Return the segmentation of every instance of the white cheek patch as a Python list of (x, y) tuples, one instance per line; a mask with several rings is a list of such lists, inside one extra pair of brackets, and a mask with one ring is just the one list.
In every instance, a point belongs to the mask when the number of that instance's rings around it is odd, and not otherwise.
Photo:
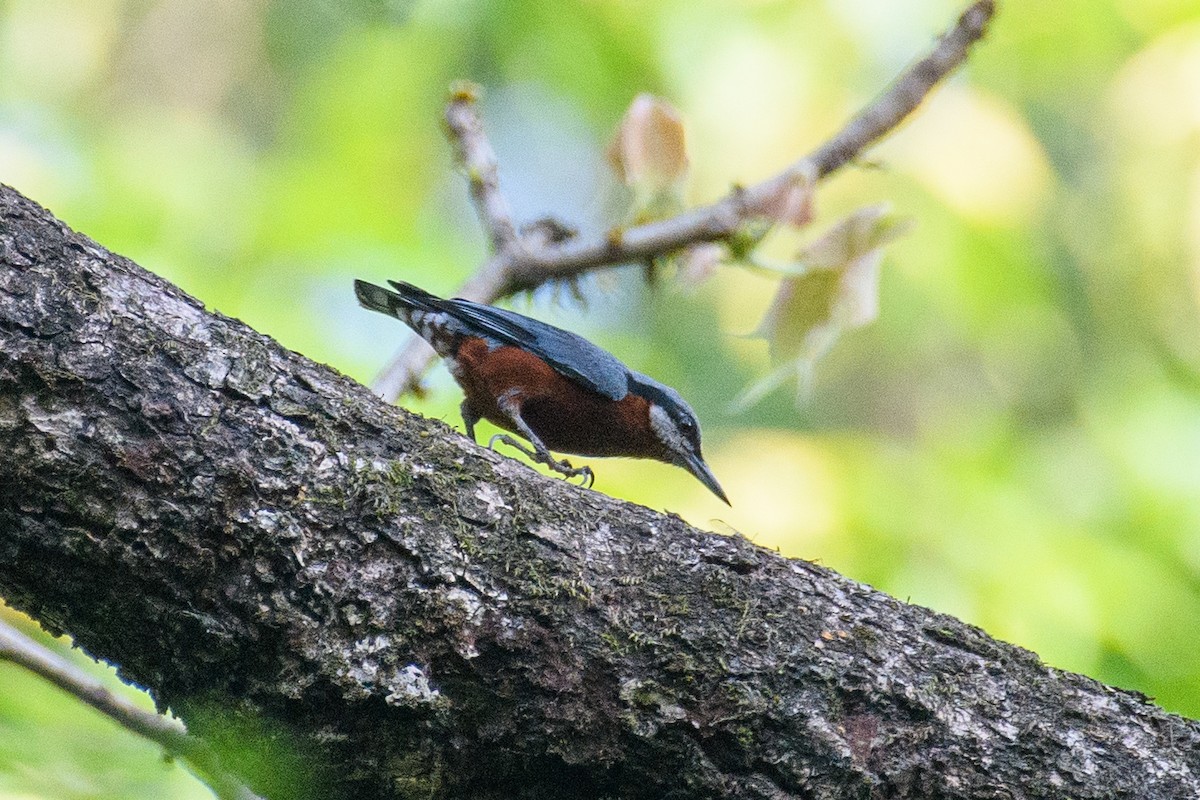
[(663, 442), (670, 451), (681, 455), (690, 451), (690, 447), (681, 432), (663, 408), (656, 404), (651, 404), (649, 413), (651, 428), (659, 440)]

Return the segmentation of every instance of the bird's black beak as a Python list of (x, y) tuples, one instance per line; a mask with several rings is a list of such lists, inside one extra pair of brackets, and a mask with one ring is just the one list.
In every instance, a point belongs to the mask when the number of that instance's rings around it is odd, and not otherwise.
[(690, 472), (707, 488), (728, 505), (732, 505), (710, 469), (698, 453), (690, 452), (683, 457), (681, 466), (685, 467)]

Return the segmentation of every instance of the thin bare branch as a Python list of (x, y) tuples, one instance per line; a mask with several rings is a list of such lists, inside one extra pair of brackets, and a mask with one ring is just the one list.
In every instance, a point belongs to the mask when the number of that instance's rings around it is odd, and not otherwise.
[[(939, 38), (933, 50), (902, 73), (884, 93), (854, 116), (840, 131), (820, 147), (771, 178), (747, 188), (739, 188), (715, 203), (692, 209), (673, 217), (613, 231), (598, 237), (572, 239), (538, 248), (527, 242), (521, 247), (501, 250), (464, 284), (457, 295), (489, 304), (515, 292), (535, 288), (548, 281), (570, 277), (592, 270), (652, 259), (697, 243), (727, 239), (796, 181), (823, 179), (855, 159), (867, 148), (888, 134), (916, 109), (932, 89), (964, 61), (973, 45), (982, 39), (996, 10), (995, 0), (979, 0), (968, 7), (949, 31)], [(389, 402), (418, 387), (421, 376), (432, 361), (432, 352), (415, 335), (377, 379), (374, 390)], [(491, 190), (482, 176), (487, 172), (468, 169), (472, 192), (482, 219), (496, 241), (494, 217), (484, 201), (495, 187), (493, 153)], [(449, 108), (462, 105), (455, 96)]]
[(444, 115), (448, 134), (455, 147), (457, 159), (468, 176), (471, 195), (480, 221), (488, 233), (494, 253), (505, 253), (520, 244), (510, 205), (499, 187), (497, 157), (483, 129), (477, 106), (479, 88), (468, 82), (460, 82), (454, 86)]
[(222, 800), (263, 800), (232, 775), (222, 769), (215, 754), (206, 744), (189, 735), (183, 723), (171, 718), (146, 711), (110, 691), (94, 678), (70, 662), (19, 631), (0, 619), (0, 659), (25, 668), (86, 703), (138, 735), (158, 743), (167, 753), (181, 761)]

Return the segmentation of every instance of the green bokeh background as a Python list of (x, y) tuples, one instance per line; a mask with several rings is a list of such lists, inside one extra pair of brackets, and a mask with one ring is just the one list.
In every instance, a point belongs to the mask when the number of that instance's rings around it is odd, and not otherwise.
[[(516, 307), (578, 330), (689, 397), (704, 423), (707, 456), (735, 505), (728, 510), (679, 469), (642, 462), (597, 463), (598, 488), (829, 566), (890, 593), (958, 616), (1038, 653), (1050, 664), (1144, 692), (1178, 713), (1200, 717), (1200, 14), (1193, 0), (1004, 0), (990, 39), (912, 122), (870, 154), (881, 169), (850, 168), (821, 189), (814, 228), (773, 246), (777, 257), (855, 207), (886, 200), (917, 226), (887, 253), (878, 323), (847, 336), (820, 366), (814, 392), (798, 410), (787, 390), (738, 415), (729, 403), (768, 368), (764, 343), (747, 337), (769, 304), (775, 281), (732, 266), (696, 289), (668, 279), (649, 291), (635, 270), (613, 270), (584, 281), (588, 306), (546, 289)], [(618, 195), (602, 152), (626, 104), (641, 90), (667, 97), (686, 117), (693, 164), (689, 201), (714, 200), (733, 183), (760, 180), (816, 145), (922, 51), (962, 7), (948, 0), (435, 0), (218, 0), (0, 0), (0, 179), (45, 205), (71, 225), (296, 350), (368, 382), (403, 339), (398, 324), (355, 307), (350, 279), (398, 277), (448, 293), (478, 264), (485, 246), (442, 134), (440, 115), (448, 83), (463, 76), (486, 87), (482, 108), (501, 161), (503, 183), (522, 221), (549, 213), (595, 232), (615, 218)], [(13, 667), (0, 664), (0, 798), (205, 797), (207, 792), (159, 753)], [(429, 376), (430, 396), (405, 405), (457, 423), (458, 391), (440, 368)]]

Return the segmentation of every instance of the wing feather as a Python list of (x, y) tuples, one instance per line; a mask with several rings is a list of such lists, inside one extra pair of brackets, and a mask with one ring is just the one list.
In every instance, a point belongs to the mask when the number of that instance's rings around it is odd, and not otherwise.
[(563, 374), (589, 389), (614, 400), (620, 400), (628, 394), (630, 387), (630, 370), (611, 354), (573, 333), (510, 311), (458, 298), (446, 300), (437, 297), (411, 284), (400, 281), (389, 281), (396, 293), (359, 281), (355, 287), (360, 300), (366, 307), (396, 316), (397, 304), (413, 309), (441, 311), (464, 326), (464, 332), (477, 332), (501, 344), (520, 347), (537, 355)]
[(620, 400), (628, 394), (630, 370), (611, 354), (576, 334), (507, 310), (456, 298), (443, 302), (445, 310), (485, 332), (501, 343), (521, 347), (537, 355), (563, 374), (575, 380), (584, 386), (613, 400)]

